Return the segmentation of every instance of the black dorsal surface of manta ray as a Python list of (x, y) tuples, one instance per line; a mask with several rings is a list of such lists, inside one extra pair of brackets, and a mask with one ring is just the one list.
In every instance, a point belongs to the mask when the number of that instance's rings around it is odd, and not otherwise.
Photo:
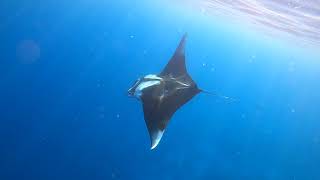
[(138, 79), (130, 89), (128, 90), (129, 96), (135, 97), (142, 102), (145, 120), (151, 140), (151, 149), (154, 149), (160, 141), (167, 125), (174, 113), (182, 106), (189, 101), (196, 95), (202, 91), (198, 88), (196, 83), (192, 79), (190, 75), (188, 74), (185, 63), (185, 44), (187, 35), (185, 34), (182, 38), (173, 56), (159, 75), (148, 75)]

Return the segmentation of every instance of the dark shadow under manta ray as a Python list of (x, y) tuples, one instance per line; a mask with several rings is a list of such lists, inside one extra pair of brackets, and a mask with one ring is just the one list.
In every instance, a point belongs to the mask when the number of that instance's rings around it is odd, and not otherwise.
[(192, 79), (190, 75), (188, 74), (185, 63), (185, 52), (186, 34), (185, 34), (171, 59), (160, 74), (156, 75), (148, 75), (142, 78), (139, 78), (128, 91), (129, 95), (137, 98), (142, 101), (145, 121), (147, 126), (151, 141), (151, 149), (153, 149), (157, 146), (161, 139), (165, 129), (174, 113), (182, 106), (189, 101), (196, 95), (203, 91), (198, 88), (196, 83)]

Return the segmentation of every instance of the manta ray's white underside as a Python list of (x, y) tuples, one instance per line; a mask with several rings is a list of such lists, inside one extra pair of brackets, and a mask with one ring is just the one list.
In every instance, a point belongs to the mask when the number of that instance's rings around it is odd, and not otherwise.
[(150, 87), (157, 85), (161, 85), (160, 84), (162, 80), (163, 79), (155, 75), (148, 75), (144, 77), (144, 79), (145, 81), (140, 83), (136, 89), (135, 88), (134, 96), (140, 100), (141, 97), (144, 89)]

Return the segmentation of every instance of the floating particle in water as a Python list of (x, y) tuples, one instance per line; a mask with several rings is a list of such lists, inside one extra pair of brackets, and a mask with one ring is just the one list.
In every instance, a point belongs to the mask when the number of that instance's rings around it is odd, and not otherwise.
[(268, 129), (263, 132), (267, 135), (272, 135), (273, 134), (273, 130), (272, 129)]
[(130, 38), (133, 39), (134, 37), (134, 35), (130, 35)]
[(206, 15), (206, 11), (207, 12), (205, 8), (201, 8), (201, 13), (202, 15)]
[(46, 143), (48, 141), (47, 137), (41, 137), (40, 141), (41, 139), (41, 143)]
[(294, 113), (297, 111), (295, 109), (291, 109), (291, 112)]
[(289, 67), (288, 71), (290, 72), (294, 72), (295, 70), (295, 68), (293, 67)]
[(100, 112), (104, 112), (105, 111), (105, 107), (103, 106), (99, 106), (98, 109)]
[(207, 66), (207, 63), (202, 63), (203, 68), (204, 67)]
[(96, 81), (99, 83), (97, 83), (97, 87), (101, 88), (99, 87), (104, 87), (104, 83), (102, 82), (101, 81), (101, 80)]
[(147, 50), (143, 50), (143, 54), (145, 55), (149, 52)]
[(104, 119), (105, 118), (105, 114), (103, 113), (102, 112), (99, 116), (100, 119)]
[(241, 152), (239, 151), (237, 151), (235, 152), (234, 153), (235, 156), (240, 156), (241, 154)]
[(296, 68), (296, 65), (294, 61), (293, 61), (289, 63), (289, 66), (288, 71), (290, 72), (294, 72)]
[(251, 63), (255, 61), (256, 60), (256, 56), (254, 55), (252, 55), (248, 60), (249, 63)]
[(114, 179), (116, 178), (116, 174), (114, 172), (111, 174), (111, 178)]
[(207, 55), (205, 53), (203, 56), (202, 54), (202, 59), (205, 59), (203, 60), (207, 59)]
[(289, 65), (293, 66), (297, 63), (295, 61), (291, 61), (290, 63), (289, 61)]
[(120, 114), (117, 114), (116, 117), (118, 120), (120, 118)]
[(111, 173), (111, 178), (114, 179), (119, 179), (120, 177), (120, 173), (119, 169), (115, 168), (114, 167)]
[(22, 41), (18, 43), (16, 50), (17, 56), (19, 60), (23, 63), (29, 64), (33, 63), (40, 58), (40, 48), (38, 44), (33, 40), (22, 40)]

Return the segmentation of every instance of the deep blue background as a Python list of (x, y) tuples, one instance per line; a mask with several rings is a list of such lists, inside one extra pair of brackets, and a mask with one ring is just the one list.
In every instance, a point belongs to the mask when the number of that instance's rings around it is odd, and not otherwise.
[[(309, 47), (291, 45), (284, 40), (264, 36), (227, 21), (218, 21), (202, 15), (192, 15), (192, 11), (170, 6), (162, 6), (158, 2), (128, 1), (112, 2), (82, 0), (77, 2), (23, 1), (18, 2), (6, 1), (1, 2), (0, 21), (0, 174), (0, 180), (43, 179), (192, 179), (300, 180), (313, 180), (320, 179), (320, 82), (320, 56)], [(126, 92), (135, 79), (146, 74), (159, 72), (171, 56), (184, 32), (189, 33), (186, 51), (188, 70), (200, 87), (235, 98), (237, 101), (228, 101), (203, 94), (199, 95), (175, 114), (162, 140), (156, 150), (150, 151), (150, 143), (139, 102), (126, 96)], [(19, 58), (17, 47), (24, 40), (32, 40), (41, 50), (40, 56), (36, 61), (26, 62)]]

